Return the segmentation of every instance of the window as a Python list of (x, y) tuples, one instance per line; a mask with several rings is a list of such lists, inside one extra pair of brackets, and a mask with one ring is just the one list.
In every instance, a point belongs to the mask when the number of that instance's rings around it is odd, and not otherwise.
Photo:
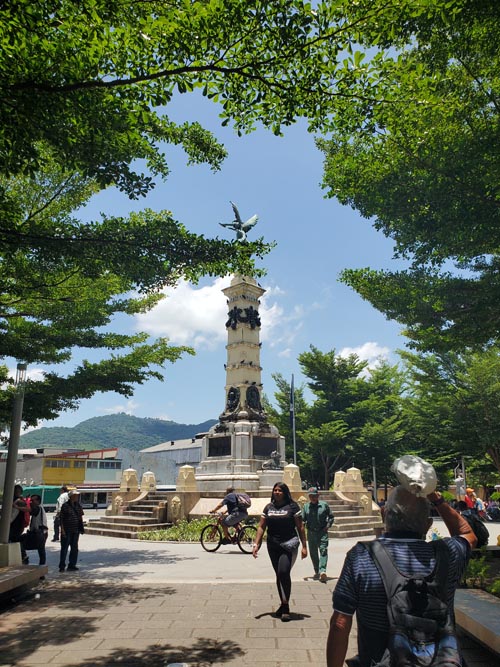
[(74, 463), (74, 467), (77, 468), (85, 468), (85, 460), (75, 460)]
[(86, 467), (89, 469), (97, 469), (99, 465), (99, 462), (95, 460), (87, 460), (86, 463)]
[(68, 460), (55, 460), (49, 459), (45, 461), (45, 467), (52, 468), (69, 468), (70, 466), (70, 461)]
[(120, 469), (121, 467), (121, 461), (100, 461), (99, 464), (99, 468), (102, 469)]

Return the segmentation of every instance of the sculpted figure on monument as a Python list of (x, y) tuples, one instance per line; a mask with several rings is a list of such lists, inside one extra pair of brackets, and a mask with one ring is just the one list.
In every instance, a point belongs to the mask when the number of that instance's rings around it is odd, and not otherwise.
[(254, 215), (246, 221), (244, 223), (236, 206), (233, 202), (230, 202), (234, 211), (235, 219), (232, 223), (219, 223), (221, 226), (232, 229), (236, 232), (236, 240), (242, 242), (247, 240), (247, 236), (246, 233), (257, 223), (258, 217), (257, 215)]
[(247, 388), (246, 394), (246, 399), (248, 407), (254, 410), (261, 410), (260, 397), (259, 391), (256, 386), (252, 385)]
[(262, 469), (282, 469), (281, 460), (281, 454), (275, 450), (270, 453), (270, 458), (262, 464)]
[(234, 411), (238, 406), (240, 398), (240, 390), (236, 387), (231, 387), (228, 392), (227, 397), (227, 410)]

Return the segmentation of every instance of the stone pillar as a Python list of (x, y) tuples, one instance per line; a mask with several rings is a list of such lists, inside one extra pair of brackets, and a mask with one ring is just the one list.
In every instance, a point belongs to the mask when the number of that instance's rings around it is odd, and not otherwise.
[(137, 473), (136, 469), (130, 468), (123, 471), (120, 484), (120, 492), (139, 492), (139, 487)]
[(300, 468), (296, 465), (291, 463), (285, 466), (283, 472), (283, 481), (289, 488), (291, 492), (301, 492), (302, 490), (300, 472)]
[(146, 493), (150, 491), (156, 491), (156, 481), (154, 473), (151, 471), (147, 471), (142, 475), (141, 484), (141, 488), (140, 486), (141, 493)]
[(340, 470), (335, 473), (334, 479), (333, 490), (338, 492), (342, 492), (343, 490), (343, 484), (346, 473), (344, 471)]
[(197, 486), (194, 471), (194, 467), (189, 465), (184, 465), (179, 468), (179, 472), (176, 484), (176, 492), (197, 492)]

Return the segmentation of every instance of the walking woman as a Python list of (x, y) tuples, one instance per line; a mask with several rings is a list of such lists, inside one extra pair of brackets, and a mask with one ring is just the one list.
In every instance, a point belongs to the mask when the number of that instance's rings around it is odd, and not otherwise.
[(284, 483), (276, 483), (273, 488), (270, 503), (264, 508), (257, 531), (253, 553), (256, 559), (261, 545), (264, 533), (267, 528), (267, 547), (271, 562), (276, 574), (276, 581), (281, 603), (280, 607), (275, 611), (275, 616), (285, 622), (290, 620), (290, 613), (289, 604), (291, 592), (291, 569), (297, 557), (299, 544), (302, 544), (301, 555), (302, 559), (307, 557), (306, 537), (299, 505), (293, 501), (288, 486)]

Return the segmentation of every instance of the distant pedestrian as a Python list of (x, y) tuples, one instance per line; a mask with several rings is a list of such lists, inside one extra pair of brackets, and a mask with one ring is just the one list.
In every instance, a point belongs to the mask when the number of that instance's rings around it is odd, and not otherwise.
[(283, 483), (276, 483), (273, 488), (270, 502), (264, 508), (257, 531), (253, 553), (256, 559), (261, 545), (264, 533), (267, 528), (267, 548), (276, 576), (276, 582), (281, 602), (280, 606), (274, 614), (284, 622), (291, 620), (289, 604), (291, 592), (291, 569), (297, 557), (299, 544), (302, 543), (301, 558), (307, 558), (306, 538), (299, 505), (293, 501), (288, 486)]
[(33, 493), (30, 497), (30, 522), (28, 530), (22, 537), (22, 544), (26, 550), (37, 550), (39, 558), (39, 565), (46, 565), (46, 552), (45, 545), (48, 535), (47, 516), (45, 510), (41, 504), (41, 496)]
[(52, 541), (55, 542), (59, 541), (60, 525), (60, 514), (62, 505), (67, 502), (69, 498), (68, 493), (68, 487), (63, 485), (60, 490), (61, 492), (56, 502), (55, 512), (54, 519), (54, 535)]
[(21, 545), (21, 555), (23, 564), (27, 564), (29, 561), (25, 550), (24, 549), (21, 538), (26, 526), (25, 518), (29, 511), (28, 503), (23, 497), (23, 487), (17, 483), (14, 488), (13, 500), (11, 508), (11, 515), (8, 539), (10, 543), (14, 543), (19, 542)]
[(314, 579), (318, 579), (322, 582), (327, 582), (327, 575), (326, 571), (328, 560), (328, 547), (329, 543), (328, 530), (334, 521), (334, 517), (327, 502), (319, 500), (319, 491), (315, 486), (308, 489), (309, 502), (305, 504), (302, 510), (302, 519), (307, 529), (307, 540), (309, 549), (309, 553), (314, 569)]
[(470, 487), (466, 489), (466, 494), (464, 498), (464, 502), (466, 503), (468, 509), (474, 510), (475, 508), (475, 498), (474, 500), (475, 494), (474, 489)]
[(60, 515), (61, 541), (61, 545), (59, 567), (59, 572), (64, 572), (66, 568), (66, 558), (69, 548), (68, 571), (75, 571), (79, 569), (76, 564), (78, 559), (78, 549), (79, 535), (84, 532), (83, 525), (83, 509), (79, 501), (80, 497), (79, 492), (75, 490), (68, 491), (69, 500), (62, 505)]

